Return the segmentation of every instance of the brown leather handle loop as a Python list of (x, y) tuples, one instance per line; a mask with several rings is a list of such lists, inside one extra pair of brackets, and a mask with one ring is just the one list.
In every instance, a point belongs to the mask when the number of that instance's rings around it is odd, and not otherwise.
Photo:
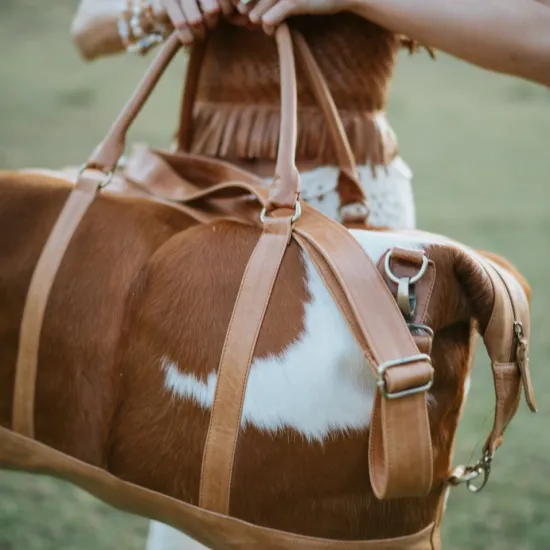
[[(291, 34), (298, 60), (301, 65), (310, 88), (324, 116), (341, 171), (338, 183), (338, 191), (342, 208), (348, 205), (366, 204), (367, 200), (362, 187), (358, 180), (355, 158), (335, 103), (322, 72), (305, 39), (297, 30), (292, 29)], [(194, 44), (189, 57), (180, 114), (180, 124), (177, 134), (177, 150), (181, 152), (190, 152), (193, 129), (192, 120), (197, 91), (201, 73), (202, 63), (207, 47), (207, 40)], [(346, 220), (365, 222), (368, 215), (367, 206), (352, 215), (353, 220)], [(279, 134), (286, 137), (286, 134)]]
[(331, 137), (340, 168), (347, 171), (350, 174), (356, 175), (356, 164), (353, 152), (345, 131), (342, 121), (327, 83), (317, 62), (307, 42), (302, 34), (294, 29), (291, 32), (298, 60), (308, 80), (311, 91), (315, 98), (324, 115)]
[(275, 173), (266, 209), (270, 211), (279, 208), (289, 208), (294, 210), (300, 191), (300, 180), (298, 171), (295, 164), (297, 141), (297, 87), (296, 70), (290, 30), (287, 25), (281, 25), (276, 31), (275, 36), (279, 55), (281, 92), (281, 108), (280, 135)]
[(181, 46), (181, 42), (174, 32), (168, 39), (135, 90), (132, 96), (126, 104), (102, 141), (92, 154), (87, 163), (87, 167), (101, 170), (106, 173), (114, 171), (124, 152), (127, 132), (149, 97), (169, 64)]
[[(268, 211), (283, 207), (293, 209), (298, 198), (300, 185), (299, 176), (295, 163), (295, 157), (297, 138), (297, 93), (296, 74), (291, 35), (287, 25), (282, 25), (276, 30), (275, 37), (280, 58), (281, 86), (281, 120), (280, 135), (285, 137), (280, 140), (275, 175), (267, 207)], [(162, 75), (181, 45), (176, 33), (173, 33), (155, 59), (130, 99), (124, 107), (104, 139), (92, 154), (86, 165), (89, 169), (98, 169), (107, 173), (114, 171), (120, 158), (124, 152), (127, 132), (148, 99)]]
[[(308, 81), (311, 91), (323, 113), (328, 127), (339, 165), (342, 169), (355, 176), (357, 172), (354, 155), (333, 98), (320, 68), (307, 42), (301, 33), (295, 29), (291, 29), (291, 34), (298, 60)], [(184, 91), (181, 102), (180, 123), (177, 134), (177, 151), (190, 152), (192, 132), (192, 118), (203, 60), (207, 45), (207, 39), (194, 44), (191, 50), (187, 67)]]

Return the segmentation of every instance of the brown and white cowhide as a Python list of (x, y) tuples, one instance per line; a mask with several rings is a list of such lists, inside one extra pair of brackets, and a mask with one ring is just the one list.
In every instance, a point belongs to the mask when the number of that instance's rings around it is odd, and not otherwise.
[[(256, 228), (225, 222), (198, 226), (181, 213), (164, 205), (106, 193), (95, 201), (71, 243), (53, 287), (42, 334), (36, 396), (36, 430), (38, 440), (125, 479), (192, 503), (197, 503), (202, 455), (216, 383), (216, 371), (231, 313), (245, 266), (260, 234)], [(347, 540), (394, 537), (418, 531), (431, 522), (450, 467), (455, 432), (466, 393), (474, 348), (474, 320), (483, 330), (492, 308), (492, 288), (475, 259), (453, 248), (429, 242), (424, 237), (388, 232), (353, 231), (354, 236), (375, 262), (392, 246), (424, 249), (435, 264), (437, 277), (427, 316), (435, 333), (432, 355), (436, 378), (430, 395), (430, 419), (434, 450), (434, 488), (427, 498), (380, 502), (375, 498), (368, 479), (367, 438), (375, 385), (370, 370), (340, 313), (307, 257), (292, 243), (286, 253), (258, 342), (247, 388), (232, 485), (231, 514), (257, 524), (315, 536)], [(61, 180), (37, 174), (0, 173), (0, 425), (10, 427), (14, 376), (19, 328), (27, 289), (37, 259), (71, 186)], [(150, 549), (168, 549), (172, 532), (157, 523), (151, 531)], [(180, 549), (192, 548), (190, 540), (176, 535), (173, 543)]]

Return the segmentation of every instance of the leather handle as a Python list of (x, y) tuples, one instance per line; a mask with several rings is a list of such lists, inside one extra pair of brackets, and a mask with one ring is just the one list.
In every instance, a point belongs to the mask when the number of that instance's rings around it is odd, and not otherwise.
[[(300, 185), (299, 176), (295, 163), (295, 155), (297, 139), (297, 91), (295, 63), (291, 35), (287, 25), (282, 25), (276, 30), (275, 37), (280, 58), (281, 86), (281, 121), (280, 134), (285, 138), (280, 140), (274, 181), (266, 207), (267, 211), (283, 208), (294, 209), (299, 195)], [(120, 158), (124, 152), (127, 132), (148, 99), (162, 75), (181, 45), (175, 32), (168, 39), (131, 97), (109, 130), (105, 138), (94, 151), (86, 164), (87, 168), (100, 170), (106, 173), (114, 172)]]
[(297, 86), (296, 71), (291, 33), (287, 25), (281, 25), (276, 31), (275, 36), (279, 55), (281, 92), (281, 106), (280, 135), (275, 173), (273, 183), (271, 187), (266, 211), (274, 210), (278, 208), (287, 208), (294, 209), (299, 196), (300, 186), (299, 174), (295, 162), (297, 142)]
[[(324, 116), (341, 171), (339, 179), (338, 190), (342, 206), (361, 204), (366, 204), (366, 198), (362, 187), (358, 180), (355, 158), (335, 103), (321, 70), (311, 51), (303, 35), (293, 28), (291, 34), (298, 60), (303, 70), (311, 90)], [(181, 105), (180, 124), (177, 134), (177, 150), (183, 152), (190, 152), (193, 129), (192, 119), (198, 86), (200, 79), (202, 64), (207, 47), (207, 40), (193, 44), (189, 58), (186, 75), (185, 84)], [(365, 208), (360, 210), (359, 215), (355, 214), (349, 221), (360, 221), (365, 222), (369, 211)], [(280, 136), (287, 136), (281, 132)]]
[(356, 175), (356, 164), (354, 156), (341, 119), (336, 106), (325, 79), (317, 62), (314, 57), (308, 44), (303, 35), (294, 29), (291, 32), (298, 60), (309, 82), (310, 88), (316, 100), (324, 115), (338, 161), (340, 168), (347, 171), (351, 174)]
[(106, 173), (114, 171), (119, 160), (124, 152), (127, 132), (149, 97), (169, 64), (181, 46), (181, 42), (175, 33), (172, 33), (135, 90), (132, 96), (126, 104), (115, 121), (110, 128), (106, 136), (92, 154), (87, 163), (87, 167), (101, 170)]
[[(356, 174), (356, 164), (353, 152), (334, 101), (323, 74), (306, 40), (299, 31), (292, 29), (291, 34), (294, 43), (298, 61), (303, 69), (310, 88), (325, 118), (338, 161), (340, 167), (351, 174)], [(200, 80), (202, 64), (207, 47), (207, 39), (194, 43), (190, 52), (181, 104), (180, 123), (177, 134), (177, 151), (190, 152), (192, 132), (192, 119), (198, 85)]]

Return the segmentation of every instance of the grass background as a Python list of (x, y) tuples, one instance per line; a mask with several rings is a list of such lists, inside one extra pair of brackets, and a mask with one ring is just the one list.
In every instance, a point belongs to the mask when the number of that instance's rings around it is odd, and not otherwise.
[[(391, 94), (389, 117), (400, 139), (402, 154), (414, 170), (419, 226), (504, 255), (517, 264), (533, 285), (534, 297), (531, 364), (538, 397), (539, 415), (532, 416), (523, 404), (495, 461), (491, 481), (483, 494), (471, 495), (462, 488), (453, 491), (443, 528), (445, 549), (537, 550), (550, 548), (550, 402), (545, 399), (550, 375), (550, 360), (548, 271), (550, 264), (550, 91), (539, 86), (482, 71), (440, 54), (436, 63), (423, 54), (410, 59), (405, 53), (400, 61)], [(98, 143), (145, 68), (147, 60), (125, 57), (84, 65), (70, 43), (69, 26), (77, 2), (34, 0), (0, 0), (0, 168), (80, 164)], [(131, 550), (144, 548), (147, 521), (112, 509), (71, 485), (44, 477), (0, 472), (0, 550)], [(184, 60), (180, 55), (131, 132), (130, 140), (146, 140), (155, 145), (167, 146), (176, 123), (177, 106), (181, 89)], [(480, 349), (468, 407), (459, 433), (456, 461), (468, 460), (473, 450), (479, 448), (489, 428), (493, 407), (493, 391), (485, 352)]]

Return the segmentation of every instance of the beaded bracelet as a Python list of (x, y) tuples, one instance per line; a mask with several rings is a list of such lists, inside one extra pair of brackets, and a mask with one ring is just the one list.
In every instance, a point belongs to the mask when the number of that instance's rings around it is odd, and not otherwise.
[(158, 22), (153, 5), (153, 0), (126, 0), (126, 3), (121, 12), (117, 21), (118, 32), (126, 51), (143, 55), (147, 53), (150, 49), (164, 40), (167, 35), (167, 30), (166, 26)]

